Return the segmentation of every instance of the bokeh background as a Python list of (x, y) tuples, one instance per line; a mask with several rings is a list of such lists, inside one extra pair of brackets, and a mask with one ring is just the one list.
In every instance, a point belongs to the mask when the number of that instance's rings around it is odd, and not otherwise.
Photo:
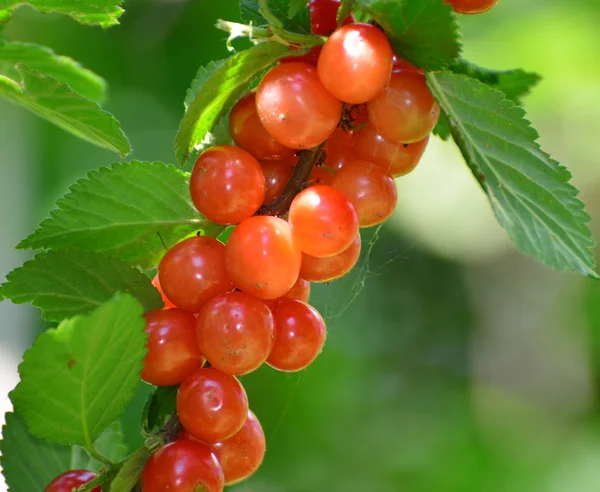
[[(600, 284), (574, 275), (555, 273), (518, 254), (497, 224), (485, 198), (453, 145), (434, 139), (420, 167), (410, 176), (399, 180), (399, 211), (381, 230), (365, 232), (363, 262), (350, 277), (313, 289), (312, 301), (328, 319), (329, 337), (325, 351), (310, 369), (297, 375), (279, 374), (267, 368), (244, 378), (253, 408), (263, 423), (270, 447), (263, 468), (252, 480), (231, 489), (240, 492), (597, 492), (600, 488)], [(174, 162), (173, 143), (185, 92), (199, 65), (226, 56), (223, 33), (212, 28), (215, 18), (238, 19), (236, 0), (128, 0), (121, 25), (106, 31), (84, 27), (65, 17), (38, 14), (27, 8), (19, 9), (5, 33), (10, 39), (41, 43), (78, 60), (109, 80), (111, 95), (106, 107), (120, 119), (136, 150), (130, 158)], [(488, 67), (502, 69), (524, 67), (545, 77), (525, 103), (545, 149), (570, 168), (593, 218), (600, 218), (600, 167), (598, 145), (600, 126), (600, 5), (597, 0), (504, 1), (486, 15), (462, 18), (466, 58)], [(12, 249), (48, 213), (54, 201), (87, 171), (114, 162), (115, 156), (79, 140), (0, 99), (0, 278), (30, 256)], [(42, 326), (36, 309), (0, 303), (0, 404), (3, 412), (11, 406), (6, 395), (17, 382), (16, 368), (23, 353)], [(125, 416), (128, 444), (133, 447), (141, 443), (136, 424), (148, 389), (143, 387)], [(600, 220), (591, 223), (600, 238)]]

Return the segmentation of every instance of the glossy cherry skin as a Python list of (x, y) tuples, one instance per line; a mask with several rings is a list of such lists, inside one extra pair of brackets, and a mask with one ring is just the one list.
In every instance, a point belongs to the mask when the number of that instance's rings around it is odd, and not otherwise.
[[(63, 473), (56, 477), (52, 481), (44, 490), (44, 492), (70, 492), (77, 489), (81, 486), (86, 484), (98, 476), (94, 473), (86, 470), (71, 470)], [(92, 492), (101, 492), (101, 487), (97, 487), (92, 490)]]
[(240, 99), (234, 106), (230, 114), (229, 121), (230, 133), (237, 146), (252, 154), (256, 159), (261, 160), (279, 159), (292, 156), (295, 151), (282, 145), (273, 138), (265, 129), (260, 121), (256, 109), (256, 97), (254, 92), (250, 92)]
[(284, 295), (283, 298), (293, 299), (301, 301), (306, 303), (309, 301), (311, 288), (310, 286), (310, 282), (302, 278), (298, 278), (296, 283), (289, 292)]
[(160, 282), (158, 274), (156, 274), (152, 280), (152, 284), (159, 292), (166, 308), (176, 308), (175, 304), (174, 304), (168, 299), (164, 293), (160, 284)]
[(304, 253), (319, 257), (324, 257), (336, 255), (349, 247), (358, 232), (359, 223), (357, 214), (350, 200), (341, 192), (330, 186), (318, 185), (307, 188), (300, 193), (294, 198), (289, 211), (289, 221), (295, 242)]
[(425, 74), (423, 70), (414, 66), (404, 59), (394, 55), (393, 58), (393, 70), (392, 68), (393, 73), (396, 73), (404, 71), (410, 71), (421, 74)]
[(292, 62), (278, 65), (268, 72), (261, 82), (257, 90), (256, 101), (258, 114), (264, 127), (276, 140), (287, 147), (298, 149), (308, 149), (319, 145), (329, 138), (336, 128), (342, 113), (342, 103), (325, 89), (318, 77), (315, 67), (305, 63)]
[(361, 249), (361, 240), (360, 235), (357, 235), (353, 243), (347, 249), (335, 256), (324, 258), (318, 258), (303, 254), (301, 270), (301, 275), (312, 282), (326, 282), (334, 280), (347, 274), (356, 264), (359, 258)]
[(265, 177), (266, 185), (266, 191), (264, 203), (268, 204), (275, 200), (284, 189), (292, 174), (294, 166), (297, 162), (298, 158), (294, 156), (279, 160), (261, 161), (261, 166)]
[(238, 289), (264, 300), (275, 299), (287, 293), (297, 281), (300, 268), (301, 253), (292, 236), (289, 224), (281, 218), (267, 216), (255, 216), (241, 223), (233, 230), (226, 247), (226, 263), (229, 274)]
[(264, 202), (265, 192), (265, 179), (258, 161), (251, 154), (240, 148), (225, 145), (212, 147), (200, 155), (196, 162), (190, 178), (190, 191), (192, 199), (199, 212), (211, 221), (221, 224), (236, 224), (253, 215)]
[(336, 170), (340, 169), (347, 162), (353, 159), (353, 143), (355, 136), (355, 132), (346, 131), (342, 128), (338, 128), (328, 140), (325, 147), (326, 159), (325, 157), (324, 165), (331, 169)]
[(380, 167), (366, 161), (354, 160), (346, 164), (341, 170), (337, 172), (332, 182), (332, 186), (345, 194), (354, 207), (358, 215), (360, 227), (371, 227), (385, 221), (394, 212), (397, 202), (397, 192), (394, 180)]
[(222, 468), (212, 450), (206, 445), (196, 441), (180, 439), (166, 445), (153, 454), (144, 466), (141, 477), (142, 492), (222, 492), (224, 487), (224, 476)]
[(345, 26), (339, 29), (331, 35), (323, 47), (318, 62), (317, 68), (319, 77), (325, 88), (334, 96), (344, 102), (352, 104), (361, 104), (371, 100), (381, 92), (390, 80), (393, 62), (393, 51), (384, 33), (376, 26), (364, 23), (358, 23)]
[(264, 433), (260, 423), (253, 412), (249, 410), (246, 422), (240, 431), (230, 438), (222, 442), (210, 445), (223, 469), (225, 477), (225, 484), (230, 485), (237, 483), (249, 477), (259, 468), (263, 461), (266, 450), (266, 441)]
[[(337, 29), (337, 15), (340, 5), (340, 0), (311, 0), (308, 5), (310, 13), (312, 33), (321, 36), (328, 36)], [(316, 66), (322, 47), (316, 46), (310, 50), (308, 54), (298, 57), (285, 57), (281, 62), (301, 62), (310, 64)], [(347, 25), (354, 22), (354, 18), (350, 13), (344, 21), (342, 25)]]
[(161, 285), (167, 297), (173, 301), (179, 308), (192, 313), (198, 312), (204, 302), (215, 295), (233, 290), (234, 286), (227, 272), (225, 261), (225, 245), (211, 237), (193, 237), (180, 242), (167, 252), (159, 264), (158, 273)]
[(259, 299), (243, 292), (232, 292), (213, 297), (206, 303), (198, 314), (196, 329), (198, 346), (213, 367), (228, 374), (241, 375), (249, 373), (259, 368), (265, 361), (271, 351), (274, 335), (274, 324), (272, 315), (266, 304)]
[(307, 184), (308, 187), (320, 185), (331, 185), (334, 175), (334, 171), (329, 169), (322, 166), (317, 166), (312, 171)]
[(229, 438), (241, 429), (247, 417), (248, 407), (248, 400), (245, 390), (235, 377), (212, 368), (202, 368), (189, 375), (180, 386), (177, 396), (177, 413), (182, 426), (200, 440), (207, 443), (222, 441)]
[(300, 301), (285, 299), (277, 301), (272, 310), (275, 321), (275, 340), (272, 351), (267, 361), (270, 366), (280, 371), (291, 372), (302, 370), (312, 363), (322, 350), (326, 335), (326, 329), (324, 320), (314, 308)]
[(385, 172), (393, 177), (397, 177), (405, 175), (414, 170), (419, 163), (429, 141), (429, 135), (420, 141), (409, 144), (395, 143), (388, 140), (378, 134), (372, 125), (367, 125), (358, 131), (354, 141), (353, 152), (354, 158), (371, 162), (376, 165), (382, 168)]
[(194, 315), (182, 310), (175, 308), (171, 309), (158, 309), (150, 312), (145, 315), (148, 340), (147, 346), (148, 350), (144, 362), (144, 367), (141, 374), (141, 378), (148, 383), (160, 386), (172, 386), (180, 384), (184, 378), (202, 366), (204, 362), (196, 341), (196, 319)]
[(410, 71), (402, 71), (392, 75), (389, 85), (372, 100), (367, 104), (369, 119), (378, 134), (392, 142), (399, 143), (412, 143), (424, 140), (431, 132), (439, 119), (440, 109), (428, 88), (424, 76), (418, 73)]
[(450, 4), (456, 12), (464, 14), (478, 14), (483, 13), (490, 10), (497, 4), (499, 0), (445, 0)]

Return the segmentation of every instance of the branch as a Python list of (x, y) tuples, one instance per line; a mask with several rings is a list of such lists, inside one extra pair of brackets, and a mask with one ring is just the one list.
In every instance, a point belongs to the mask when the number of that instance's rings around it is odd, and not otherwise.
[(324, 144), (313, 149), (300, 151), (298, 154), (300, 159), (294, 168), (292, 175), (281, 194), (272, 202), (260, 208), (256, 215), (263, 215), (282, 216), (287, 212), (295, 196), (305, 188), (312, 172), (315, 166), (321, 164), (325, 157), (324, 148)]

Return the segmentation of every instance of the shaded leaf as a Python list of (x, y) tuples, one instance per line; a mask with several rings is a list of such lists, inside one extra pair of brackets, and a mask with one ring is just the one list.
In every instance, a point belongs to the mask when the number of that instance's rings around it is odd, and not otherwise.
[[(270, 10), (282, 24), (283, 28), (288, 31), (305, 34), (311, 34), (311, 25), (309, 9), (306, 7), (307, 2), (303, 0), (266, 0)], [(252, 22), (254, 26), (263, 26), (269, 24), (260, 12), (258, 0), (240, 0), (240, 11), (242, 20), (248, 23)]]
[(168, 418), (175, 413), (176, 407), (176, 399), (178, 386), (170, 387), (158, 387), (148, 398), (142, 414), (142, 419), (145, 429), (151, 431), (164, 425)]
[(131, 491), (135, 486), (139, 480), (144, 466), (147, 460), (150, 458), (151, 454), (145, 447), (141, 447), (131, 455), (126, 460), (111, 484), (110, 491), (113, 492), (124, 492)]

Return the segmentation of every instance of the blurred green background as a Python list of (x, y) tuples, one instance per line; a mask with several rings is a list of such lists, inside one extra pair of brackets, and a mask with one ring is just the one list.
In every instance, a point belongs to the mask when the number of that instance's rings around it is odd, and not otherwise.
[[(453, 145), (434, 140), (417, 172), (399, 181), (399, 208), (392, 220), (378, 231), (365, 231), (362, 263), (349, 278), (314, 288), (311, 300), (328, 319), (329, 337), (325, 351), (311, 368), (301, 374), (285, 375), (266, 368), (242, 379), (269, 441), (265, 464), (253, 479), (231, 489), (240, 492), (597, 492), (600, 488), (600, 402), (600, 284), (568, 274), (554, 273), (515, 252), (503, 231), (497, 225), (484, 196)], [(38, 14), (27, 8), (20, 9), (6, 31), (8, 39), (41, 43), (78, 60), (110, 82), (110, 99), (105, 107), (119, 118), (135, 149), (131, 159), (174, 161), (173, 144), (186, 90), (199, 65), (227, 55), (223, 33), (212, 28), (215, 18), (238, 19), (236, 0), (128, 0), (121, 25), (106, 31), (81, 26), (68, 18)], [(600, 130), (600, 5), (597, 0), (545, 1), (502, 0), (496, 9), (482, 16), (463, 18), (465, 57), (486, 67), (504, 69), (522, 67), (539, 72), (545, 78), (526, 103), (545, 149), (570, 168), (593, 217), (600, 217), (600, 167), (597, 143)], [(0, 273), (2, 277), (29, 256), (12, 249), (48, 212), (55, 200), (88, 171), (113, 162), (116, 156), (80, 141), (17, 107), (0, 101)], [(10, 408), (6, 394), (16, 383), (16, 366), (41, 324), (34, 308), (0, 303), (0, 397), (3, 410)], [(131, 446), (138, 444), (137, 421), (145, 396), (142, 390), (126, 414), (127, 438)], [(596, 237), (600, 237), (599, 221), (592, 222)]]

